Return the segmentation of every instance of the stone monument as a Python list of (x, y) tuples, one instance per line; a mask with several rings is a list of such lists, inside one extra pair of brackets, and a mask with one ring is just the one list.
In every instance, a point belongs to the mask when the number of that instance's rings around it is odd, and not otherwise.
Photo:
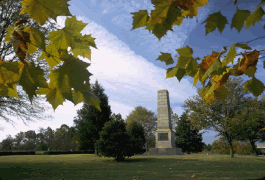
[(165, 90), (159, 90), (158, 93), (157, 101), (158, 115), (157, 129), (155, 134), (156, 138), (156, 148), (150, 148), (150, 152), (149, 150), (150, 155), (181, 155), (182, 153), (182, 149), (175, 146), (175, 135), (173, 131), (172, 132), (171, 115), (170, 109), (169, 94), (168, 92), (165, 88)]

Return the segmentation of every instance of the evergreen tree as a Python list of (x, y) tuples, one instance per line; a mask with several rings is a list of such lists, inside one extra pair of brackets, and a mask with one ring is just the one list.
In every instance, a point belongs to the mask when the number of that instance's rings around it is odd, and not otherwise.
[(99, 98), (100, 102), (100, 107), (102, 111), (103, 112), (99, 112), (94, 106), (84, 103), (82, 108), (81, 109), (77, 111), (77, 116), (74, 120), (75, 126), (78, 131), (79, 144), (79, 150), (95, 150), (94, 145), (97, 139), (98, 141), (100, 136), (99, 133), (102, 129), (103, 128), (105, 123), (111, 120), (111, 109), (108, 102), (108, 98), (104, 91), (103, 86), (102, 88), (96, 79), (96, 81), (94, 85), (92, 85), (92, 92)]
[(176, 128), (176, 134), (175, 132), (176, 138), (176, 142), (175, 142), (177, 147), (182, 148), (183, 153), (184, 152), (187, 152), (189, 155), (192, 151), (192, 153), (202, 152), (204, 143), (202, 141), (202, 134), (196, 129), (193, 130), (191, 125), (187, 120), (187, 111), (184, 111), (180, 118), (179, 117), (178, 125)]
[(145, 145), (146, 141), (145, 137), (144, 130), (143, 126), (135, 121), (131, 122), (133, 123), (127, 124), (127, 125), (126, 129), (131, 138), (131, 148), (130, 148), (134, 153), (135, 154), (142, 154), (144, 151), (143, 146)]
[(119, 119), (117, 120), (113, 120), (106, 123), (105, 124), (103, 129), (100, 133), (100, 139), (96, 141), (95, 146), (98, 151), (98, 156), (111, 157), (115, 158), (116, 161), (124, 161), (126, 156), (129, 157), (133, 155), (134, 153), (131, 148), (131, 137), (128, 133), (126, 129), (126, 124), (123, 119)]

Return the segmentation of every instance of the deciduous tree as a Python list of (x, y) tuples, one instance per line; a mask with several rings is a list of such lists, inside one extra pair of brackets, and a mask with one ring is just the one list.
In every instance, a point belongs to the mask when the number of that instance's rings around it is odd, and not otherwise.
[[(5, 38), (8, 32), (6, 29), (11, 27), (15, 25), (16, 20), (20, 20), (25, 19), (29, 21), (24, 25), (30, 25), (35, 28), (39, 30), (47, 37), (49, 32), (50, 31), (55, 29), (55, 23), (46, 23), (45, 27), (41, 26), (35, 21), (31, 20), (28, 14), (19, 15), (22, 8), (21, 0), (11, 0), (0, 3), (0, 15), (1, 19), (0, 28), (0, 58), (7, 61), (12, 62), (18, 62), (19, 58), (15, 55), (13, 47), (11, 42), (2, 42)], [(15, 123), (6, 115), (14, 116), (18, 117), (23, 120), (24, 124), (26, 125), (25, 121), (34, 121), (33, 119), (43, 120), (48, 119), (52, 119), (52, 115), (44, 115), (44, 112), (51, 108), (43, 103), (45, 99), (39, 95), (33, 98), (33, 104), (29, 103), (29, 99), (28, 95), (24, 91), (21, 86), (18, 86), (18, 97), (8, 97), (0, 96), (0, 100), (1, 104), (0, 108), (1, 110), (0, 117), (8, 122)], [(28, 59), (31, 61), (33, 61), (44, 69), (46, 75), (45, 76), (46, 79), (50, 69), (48, 64), (43, 60), (36, 60), (40, 56), (41, 48), (40, 51), (34, 52)]]
[(235, 139), (243, 141), (247, 140), (249, 141), (251, 145), (253, 150), (256, 154), (257, 157), (259, 154), (255, 144), (256, 142), (260, 142), (265, 141), (265, 131), (260, 129), (262, 129), (262, 127), (265, 127), (265, 113), (264, 115), (265, 109), (264, 111), (265, 105), (265, 101), (258, 101), (255, 97), (255, 99), (254, 99), (250, 97), (246, 98), (244, 103), (243, 105), (244, 111), (234, 118), (234, 119), (240, 126), (239, 130), (241, 133)]
[(244, 111), (243, 107), (243, 103), (245, 102), (246, 95), (251, 94), (247, 91), (243, 91), (242, 80), (240, 77), (238, 78), (229, 79), (225, 85), (228, 90), (228, 95), (224, 101), (216, 99), (208, 103), (206, 103), (204, 98), (202, 97), (204, 92), (202, 88), (197, 90), (198, 95), (197, 95), (184, 101), (183, 107), (189, 110), (189, 114), (188, 121), (190, 121), (194, 127), (200, 129), (204, 129), (213, 130), (220, 133), (218, 135), (224, 136), (228, 142), (230, 146), (230, 153), (231, 157), (234, 157), (232, 142), (240, 133), (238, 130), (240, 126), (235, 119), (235, 118)]
[(150, 147), (151, 144), (152, 146), (155, 142), (154, 141), (154, 133), (156, 129), (157, 123), (157, 118), (154, 112), (150, 111), (145, 108), (141, 106), (137, 106), (127, 117), (126, 119), (126, 123), (129, 124), (135, 122), (139, 123), (143, 126), (144, 130), (145, 138), (147, 142), (148, 150)]
[(51, 149), (53, 140), (54, 138), (54, 134), (55, 134), (54, 130), (53, 130), (48, 126), (44, 133), (44, 141), (47, 145), (48, 147), (48, 151)]
[(21, 143), (21, 141), (22, 143), (25, 138), (25, 133), (21, 131), (16, 135), (15, 134), (15, 139), (14, 140), (16, 144), (18, 150), (20, 150)]

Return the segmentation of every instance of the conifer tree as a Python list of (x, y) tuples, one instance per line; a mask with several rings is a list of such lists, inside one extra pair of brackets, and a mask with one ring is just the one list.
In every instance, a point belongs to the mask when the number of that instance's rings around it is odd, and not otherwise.
[(187, 152), (189, 155), (192, 151), (192, 153), (202, 152), (204, 143), (202, 141), (202, 133), (199, 133), (199, 130), (195, 129), (193, 131), (191, 124), (187, 121), (187, 117), (188, 113), (187, 110), (185, 110), (179, 119), (178, 123), (177, 121), (178, 126), (176, 128), (176, 134), (175, 132), (176, 138), (176, 146), (180, 148), (182, 148), (182, 152)]
[(95, 141), (100, 139), (99, 132), (102, 131), (102, 127), (103, 129), (105, 123), (111, 120), (111, 108), (110, 108), (107, 95), (104, 92), (104, 88), (100, 86), (100, 85), (96, 79), (96, 81), (94, 85), (92, 85), (92, 91), (100, 100), (100, 107), (102, 111), (101, 113), (96, 107), (85, 103), (84, 103), (82, 108), (81, 109), (77, 111), (77, 117), (75, 117), (74, 121), (76, 128), (78, 131), (78, 135), (80, 146), (79, 145), (79, 150), (95, 150), (94, 145)]

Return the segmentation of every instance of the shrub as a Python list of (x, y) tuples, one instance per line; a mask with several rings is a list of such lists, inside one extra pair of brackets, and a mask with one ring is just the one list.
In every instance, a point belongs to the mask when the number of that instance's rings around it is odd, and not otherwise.
[[(254, 151), (253, 153), (252, 147), (250, 143), (251, 142), (246, 142), (234, 141), (232, 142), (233, 146), (234, 153), (241, 155), (249, 155), (255, 153)], [(212, 145), (213, 150), (221, 154), (230, 154), (230, 147), (227, 141), (223, 138), (219, 138), (219, 139), (214, 141)]]
[(100, 134), (100, 139), (96, 141), (95, 145), (95, 149), (97, 149), (97, 155), (99, 156), (112, 157), (116, 159), (114, 160), (120, 161), (124, 160), (126, 156), (129, 157), (133, 155), (132, 151), (130, 150), (131, 146), (131, 139), (129, 134), (127, 133), (126, 128), (126, 123), (122, 120), (113, 120), (115, 121), (110, 121), (105, 123), (104, 126), (99, 134)]

